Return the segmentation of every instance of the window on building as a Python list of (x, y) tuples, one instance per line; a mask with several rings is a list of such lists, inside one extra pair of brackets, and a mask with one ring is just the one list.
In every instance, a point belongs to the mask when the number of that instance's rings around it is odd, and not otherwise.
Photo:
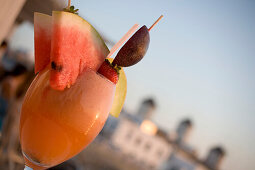
[(162, 157), (163, 153), (163, 149), (158, 149), (156, 152), (156, 154), (158, 157)]
[(133, 130), (131, 128), (130, 130), (128, 130), (125, 138), (127, 139), (125, 140), (130, 140), (131, 136), (132, 138)]
[(148, 143), (146, 143), (144, 148), (145, 148), (146, 151), (149, 151), (151, 149), (151, 145), (148, 141)]
[(139, 164), (143, 166), (147, 164), (146, 163), (144, 160), (139, 160)]
[(129, 153), (128, 156), (130, 159), (135, 159), (135, 155), (133, 153)]
[(174, 166), (169, 169), (171, 170), (181, 170), (183, 169), (178, 166)]
[(181, 170), (181, 168), (177, 166), (173, 166), (170, 170)]
[(151, 170), (155, 170), (156, 169), (155, 165), (149, 165), (149, 169)]
[(142, 140), (141, 137), (137, 137), (135, 140), (135, 145), (140, 145)]

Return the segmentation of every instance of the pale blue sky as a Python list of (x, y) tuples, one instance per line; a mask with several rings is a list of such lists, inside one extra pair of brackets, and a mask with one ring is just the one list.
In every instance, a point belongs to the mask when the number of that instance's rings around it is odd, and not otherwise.
[[(255, 141), (255, 63), (255, 1), (249, 0), (219, 0), (215, 1), (195, 0), (162, 0), (154, 1), (150, 0), (108, 1), (92, 1), (72, 0), (73, 4), (80, 9), (79, 14), (87, 19), (102, 33), (114, 41), (118, 41), (127, 30), (135, 23), (150, 26), (162, 13), (164, 17), (156, 27), (150, 32), (151, 38), (150, 46), (146, 56), (140, 63), (135, 66), (125, 69), (128, 80), (128, 92), (125, 107), (132, 112), (136, 111), (142, 99), (148, 96), (154, 96), (158, 104), (158, 108), (153, 118), (156, 123), (172, 132), (182, 118), (189, 117), (194, 121), (194, 128), (190, 137), (190, 144), (196, 148), (202, 158), (211, 146), (222, 144), (228, 153), (223, 165), (224, 170), (250, 170), (255, 169), (255, 149), (254, 145)], [(19, 46), (33, 49), (33, 30), (25, 25), (15, 33), (13, 41), (15, 47)]]

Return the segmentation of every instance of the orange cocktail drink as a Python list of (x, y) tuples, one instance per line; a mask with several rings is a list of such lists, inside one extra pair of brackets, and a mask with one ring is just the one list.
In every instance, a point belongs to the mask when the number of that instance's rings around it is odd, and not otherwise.
[(115, 85), (101, 75), (89, 69), (85, 70), (84, 73), (79, 76), (76, 82), (73, 86), (62, 91), (53, 90), (49, 84), (49, 70), (48, 68), (39, 73), (31, 85), (26, 95), (21, 112), (20, 131), (20, 137), (23, 154), (27, 165), (32, 168), (35, 167), (47, 168), (58, 164), (70, 158), (78, 153), (90, 143), (98, 134), (102, 128), (107, 118), (112, 105), (115, 89)]

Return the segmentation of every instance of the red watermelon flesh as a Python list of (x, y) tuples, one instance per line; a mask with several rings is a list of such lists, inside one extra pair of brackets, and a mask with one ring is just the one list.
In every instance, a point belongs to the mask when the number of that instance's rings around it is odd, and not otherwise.
[(58, 90), (62, 90), (74, 84), (78, 76), (78, 75), (82, 73), (84, 69), (89, 68), (95, 71), (97, 71), (101, 64), (103, 63), (109, 52), (107, 47), (102, 39), (95, 29), (87, 21), (75, 14), (67, 12), (54, 11), (52, 14), (52, 28), (51, 51), (51, 59), (50, 57), (51, 67), (50, 84), (52, 88)]
[(52, 26), (51, 25), (52, 21), (52, 17), (48, 15), (36, 12), (34, 14), (34, 39), (35, 59), (35, 73), (37, 73), (42, 70), (48, 65), (50, 61), (51, 41), (51, 30)]

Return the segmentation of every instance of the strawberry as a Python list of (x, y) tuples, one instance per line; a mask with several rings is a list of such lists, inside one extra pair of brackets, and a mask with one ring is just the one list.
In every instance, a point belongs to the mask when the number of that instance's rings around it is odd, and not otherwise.
[(119, 71), (121, 68), (119, 66), (111, 64), (109, 60), (107, 59), (105, 59), (105, 60), (98, 70), (98, 73), (102, 74), (105, 77), (115, 84), (117, 84), (119, 77)]

